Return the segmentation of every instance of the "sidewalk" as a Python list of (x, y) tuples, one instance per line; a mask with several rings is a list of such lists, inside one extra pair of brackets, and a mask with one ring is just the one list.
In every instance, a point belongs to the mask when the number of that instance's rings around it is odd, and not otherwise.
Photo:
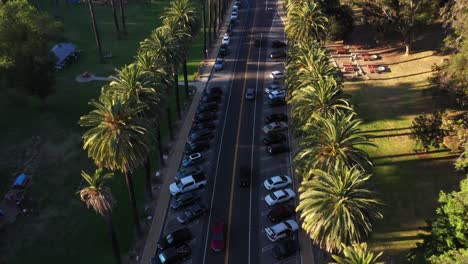
[(182, 158), (187, 137), (191, 129), (192, 121), (204, 89), (210, 80), (213, 71), (214, 61), (218, 53), (221, 42), (220, 40), (223, 36), (230, 19), (227, 15), (225, 20), (219, 31), (218, 37), (213, 42), (213, 46), (208, 49), (208, 58), (203, 61), (203, 66), (201, 66), (199, 80), (189, 83), (197, 88), (197, 91), (194, 95), (190, 107), (186, 113), (182, 125), (176, 138), (173, 143), (173, 147), (169, 155), (167, 166), (161, 170), (162, 180), (160, 187), (160, 192), (157, 198), (155, 209), (150, 228), (146, 238), (145, 246), (144, 246), (140, 263), (147, 264), (151, 263), (151, 258), (155, 255), (157, 247), (157, 243), (161, 235), (163, 229), (169, 202), (171, 196), (169, 192), (169, 186), (172, 181), (172, 176), (176, 174), (179, 168), (179, 165)]

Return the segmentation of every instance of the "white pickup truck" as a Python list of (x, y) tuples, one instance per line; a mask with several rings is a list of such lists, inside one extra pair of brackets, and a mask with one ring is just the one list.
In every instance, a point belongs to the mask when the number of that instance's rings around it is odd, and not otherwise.
[(178, 194), (187, 192), (198, 188), (202, 188), (207, 185), (207, 181), (205, 177), (202, 175), (191, 175), (181, 178), (182, 179), (176, 181), (169, 186), (170, 193), (173, 195), (177, 195)]

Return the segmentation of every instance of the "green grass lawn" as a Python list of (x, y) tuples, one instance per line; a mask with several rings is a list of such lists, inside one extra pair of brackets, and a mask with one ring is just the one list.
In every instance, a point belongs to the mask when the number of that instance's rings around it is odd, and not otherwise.
[[(33, 173), (33, 180), (28, 192), (26, 206), (35, 210), (25, 216), (19, 216), (16, 222), (0, 230), (0, 263), (86, 263), (113, 263), (112, 253), (106, 227), (102, 219), (91, 210), (86, 209), (76, 193), (80, 184), (80, 170), (90, 168), (91, 163), (82, 149), (81, 135), (83, 131), (77, 124), (78, 118), (90, 110), (87, 101), (97, 97), (104, 82), (77, 83), (74, 78), (86, 70), (100, 76), (107, 76), (114, 73), (114, 69), (132, 62), (139, 43), (159, 24), (159, 16), (169, 1), (135, 2), (129, 1), (126, 12), (128, 36), (121, 40), (117, 40), (112, 20), (110, 5), (96, 5), (96, 15), (101, 35), (103, 50), (112, 52), (113, 58), (105, 64), (99, 64), (87, 5), (68, 5), (62, 2), (55, 6), (51, 1), (38, 1), (37, 6), (63, 21), (65, 28), (65, 38), (76, 44), (84, 51), (78, 61), (57, 74), (56, 92), (48, 98), (45, 108), (39, 107), (37, 100), (12, 93), (0, 97), (0, 116), (2, 120), (2, 136), (0, 140), (0, 172), (3, 177), (0, 186), (1, 194), (5, 193), (15, 177), (14, 173), (24, 169), (20, 161), (25, 154), (24, 150), (33, 136), (40, 136), (40, 157), (28, 169)], [(116, 204), (113, 214), (122, 253), (127, 253), (134, 241), (133, 226), (130, 216), (129, 201), (123, 177), (117, 174), (111, 185)], [(202, 56), (202, 34), (199, 34), (193, 43), (189, 58), (189, 73), (191, 79), (197, 70)], [(137, 171), (134, 178), (139, 207), (143, 208), (144, 194), (143, 171)], [(153, 153), (153, 163), (156, 164), (157, 153)], [(165, 128), (162, 135), (167, 139), (167, 132)], [(181, 88), (181, 97), (185, 99), (183, 89)], [(174, 97), (168, 98), (174, 106)], [(171, 117), (175, 119), (175, 110)], [(168, 126), (163, 121), (163, 127)]]
[(433, 55), (431, 51), (414, 54), (407, 58), (402, 55), (401, 60), (407, 61), (390, 65), (393, 72), (379, 75), (380, 80), (370, 80), (362, 82), (345, 82), (345, 90), (353, 96), (352, 101), (359, 106), (359, 116), (364, 119), (365, 123), (362, 130), (373, 135), (372, 140), (379, 148), (368, 148), (368, 150), (375, 164), (375, 174), (373, 181), (382, 199), (385, 204), (383, 208), (384, 219), (376, 223), (375, 228), (369, 241), (372, 249), (385, 252), (383, 260), (389, 263), (405, 263), (408, 250), (415, 247), (420, 240), (418, 236), (421, 232), (418, 228), (425, 224), (425, 220), (434, 216), (437, 205), (438, 193), (442, 190), (446, 191), (455, 189), (462, 178), (454, 172), (454, 156), (444, 149), (430, 151), (429, 153), (419, 154), (415, 152), (415, 142), (409, 137), (411, 122), (415, 116), (435, 110), (435, 100), (442, 98), (433, 98), (431, 89), (427, 82), (431, 65), (440, 61), (441, 57)]

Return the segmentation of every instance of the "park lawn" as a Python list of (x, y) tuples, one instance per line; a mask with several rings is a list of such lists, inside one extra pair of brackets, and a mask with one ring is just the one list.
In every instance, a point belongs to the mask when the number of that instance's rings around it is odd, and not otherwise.
[[(21, 161), (32, 137), (38, 136), (40, 144), (40, 158), (34, 161), (28, 168), (34, 176), (25, 203), (26, 207), (35, 210), (25, 216), (19, 216), (15, 223), (7, 226), (0, 231), (0, 254), (2, 263), (33, 263), (39, 261), (43, 263), (113, 263), (112, 253), (106, 227), (103, 220), (92, 211), (85, 208), (76, 193), (80, 185), (80, 171), (84, 169), (91, 173), (92, 164), (83, 150), (81, 136), (84, 130), (79, 127), (77, 123), (80, 117), (91, 109), (87, 103), (90, 99), (97, 98), (104, 82), (77, 83), (74, 78), (86, 70), (100, 76), (108, 76), (114, 73), (114, 69), (132, 62), (139, 43), (156, 27), (160, 25), (159, 16), (169, 1), (129, 2), (126, 13), (128, 36), (121, 40), (116, 40), (115, 30), (112, 21), (110, 6), (96, 5), (96, 15), (104, 52), (111, 51), (113, 58), (104, 64), (98, 64), (96, 47), (87, 6), (66, 4), (61, 1), (57, 6), (50, 1), (40, 1), (35, 4), (41, 9), (49, 12), (64, 22), (65, 36), (69, 41), (77, 44), (83, 52), (78, 61), (57, 74), (56, 92), (48, 98), (44, 107), (35, 99), (12, 93), (0, 97), (0, 116), (3, 121), (0, 143), (0, 172), (3, 177), (0, 187), (1, 193), (5, 193), (13, 181), (16, 172), (24, 170), (24, 165)], [(128, 195), (123, 177), (117, 174), (110, 184), (116, 202), (113, 215), (122, 254), (126, 254), (134, 242), (133, 224), (130, 217)], [(196, 52), (197, 48), (202, 46), (202, 34), (199, 34), (194, 42), (189, 59), (189, 73), (192, 78), (202, 58), (202, 51)], [(135, 187), (139, 207), (143, 209), (144, 195), (143, 170), (135, 171)], [(157, 165), (157, 152), (153, 150), (152, 157), (153, 169)], [(163, 122), (163, 136), (167, 142), (167, 122)], [(172, 94), (168, 99), (175, 106), (174, 98)], [(181, 87), (181, 98), (185, 100), (183, 87)], [(172, 119), (176, 119), (173, 106)]]
[(373, 182), (384, 204), (383, 211), (384, 219), (377, 222), (369, 240), (372, 249), (378, 251), (384, 251), (383, 260), (387, 263), (405, 263), (408, 250), (415, 247), (417, 242), (421, 241), (418, 236), (421, 232), (419, 228), (425, 225), (425, 220), (434, 216), (437, 205), (438, 194), (441, 190), (448, 191), (455, 189), (462, 178), (454, 172), (453, 162), (455, 156), (445, 149), (433, 150), (428, 153), (420, 154), (415, 152), (415, 141), (409, 137), (411, 123), (414, 117), (425, 112), (430, 113), (436, 108), (435, 101), (443, 98), (433, 98), (430, 85), (426, 81), (430, 74), (432, 64), (440, 62), (442, 57), (434, 55), (432, 51), (428, 51), (414, 54), (406, 58), (400, 55), (392, 55), (403, 61), (388, 65), (393, 72), (379, 75), (379, 80), (369, 80), (361, 82), (345, 82), (345, 91), (352, 95), (352, 102), (358, 105), (358, 116), (364, 120), (363, 131), (372, 135), (371, 139), (379, 148), (366, 148), (375, 163)]

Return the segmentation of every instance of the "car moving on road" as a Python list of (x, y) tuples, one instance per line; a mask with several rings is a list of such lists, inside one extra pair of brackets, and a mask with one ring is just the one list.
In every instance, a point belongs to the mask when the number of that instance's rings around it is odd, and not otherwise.
[(268, 190), (279, 189), (287, 186), (291, 184), (292, 182), (292, 178), (286, 175), (277, 175), (279, 176), (274, 176), (264, 181), (264, 187)]
[(286, 202), (294, 198), (295, 196), (295, 194), (293, 190), (289, 188), (285, 189), (279, 190), (269, 194), (265, 198), (266, 203), (271, 206), (281, 203)]
[(273, 226), (265, 228), (265, 232), (267, 236), (270, 241), (275, 242), (275, 241), (289, 237), (291, 234), (298, 230), (298, 225), (296, 221), (292, 220), (288, 220), (283, 222), (282, 222)]
[(220, 219), (215, 222), (212, 228), (212, 232), (211, 247), (214, 251), (221, 251), (225, 249), (225, 243), (226, 225), (224, 221), (225, 220)]
[(263, 127), (263, 131), (265, 134), (272, 133), (280, 132), (288, 129), (288, 127), (287, 123), (283, 122), (273, 122), (268, 124)]
[(197, 203), (189, 207), (181, 214), (177, 216), (177, 218), (178, 222), (182, 224), (186, 224), (190, 222), (203, 215), (207, 214), (208, 210), (203, 204)]
[(246, 100), (255, 100), (255, 90), (252, 88), (248, 88), (246, 91), (246, 92), (245, 96)]
[(170, 247), (177, 247), (188, 241), (192, 239), (192, 234), (190, 230), (186, 228), (181, 228), (183, 229), (180, 229), (165, 235), (158, 241), (158, 249), (162, 251)]

